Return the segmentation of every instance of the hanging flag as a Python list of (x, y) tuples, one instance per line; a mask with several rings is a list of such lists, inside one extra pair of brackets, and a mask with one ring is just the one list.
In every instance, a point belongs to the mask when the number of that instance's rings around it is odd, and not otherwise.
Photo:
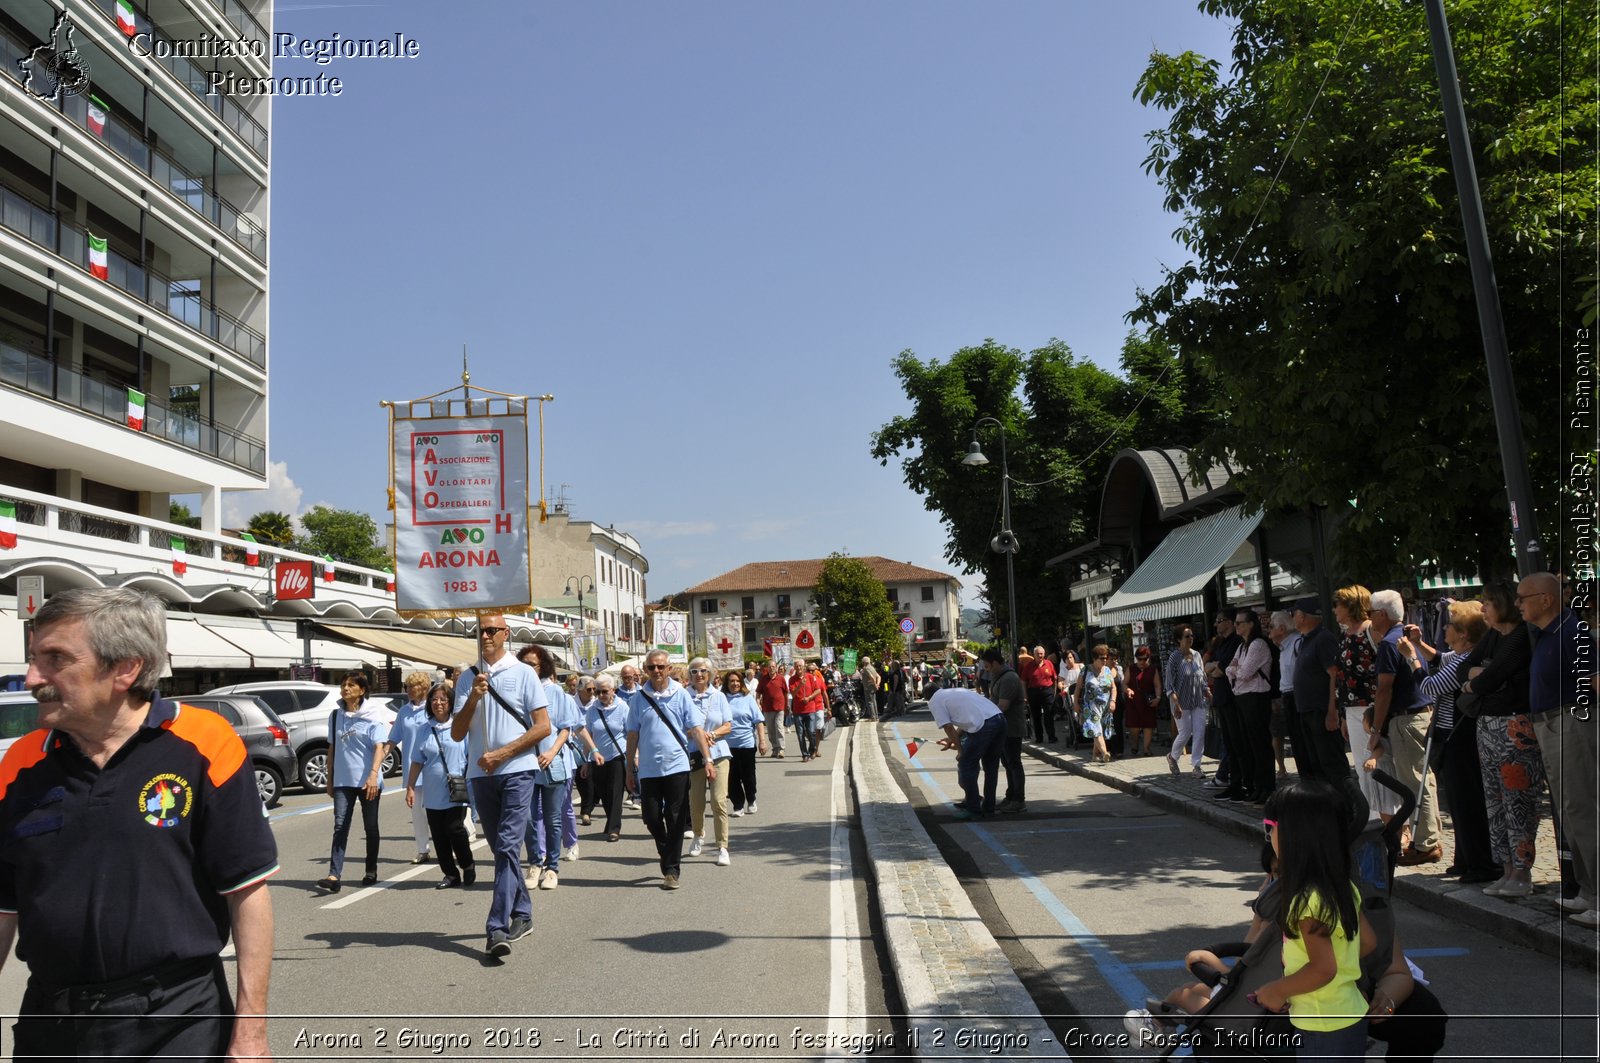
[(6, 501), (0, 501), (0, 549), (16, 549), (18, 542), (15, 503)]
[(180, 576), (187, 574), (187, 562), (186, 545), (183, 539), (174, 537), (170, 541), (173, 573)]
[(119, 29), (128, 37), (136, 36), (135, 13), (133, 7), (127, 0), (116, 0), (116, 16)]
[(907, 743), (908, 759), (914, 759), (920, 746), (919, 740), (915, 739), (911, 739)]
[(331, 557), (325, 556), (323, 560), (323, 578), (324, 582), (333, 582), (335, 578), (336, 568), (336, 564)]
[(392, 594), (396, 592), (396, 582), (394, 572), (386, 572), (386, 592)]
[(254, 536), (247, 532), (241, 532), (238, 537), (246, 543), (246, 564), (253, 567), (260, 565), (260, 556), (258, 543)]
[(107, 120), (106, 105), (96, 97), (91, 95), (87, 101), (87, 120), (90, 131), (97, 136), (103, 136)]
[(126, 420), (128, 428), (139, 431), (144, 430), (146, 409), (146, 394), (129, 387), (128, 392)]
[(101, 280), (109, 280), (108, 253), (108, 245), (105, 239), (99, 238), (90, 233), (88, 237), (89, 249), (89, 269), (92, 275)]

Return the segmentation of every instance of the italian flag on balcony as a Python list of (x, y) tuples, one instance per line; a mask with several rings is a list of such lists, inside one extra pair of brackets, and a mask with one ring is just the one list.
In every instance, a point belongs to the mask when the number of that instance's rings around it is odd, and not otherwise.
[(90, 130), (97, 136), (103, 136), (107, 120), (106, 105), (96, 97), (91, 95), (87, 101), (87, 120)]
[(258, 542), (253, 535), (247, 532), (241, 532), (238, 537), (246, 543), (246, 564), (253, 567), (260, 565), (260, 558)]
[(146, 405), (146, 394), (129, 387), (128, 391), (126, 420), (129, 428), (138, 431), (143, 431), (145, 423)]
[(116, 16), (119, 29), (128, 37), (132, 37), (136, 34), (135, 13), (131, 4), (126, 0), (117, 0), (116, 7)]
[(170, 541), (171, 547), (172, 567), (174, 574), (181, 576), (186, 574), (188, 566), (187, 562), (186, 545), (183, 539), (174, 537)]
[(331, 557), (326, 555), (323, 559), (323, 565), (322, 574), (324, 582), (334, 582), (336, 571), (336, 564)]
[(89, 268), (92, 275), (101, 280), (109, 280), (108, 255), (108, 245), (105, 239), (99, 238), (90, 233), (88, 237), (89, 251)]
[(18, 542), (15, 503), (6, 501), (0, 501), (0, 549), (16, 549)]
[(396, 592), (396, 584), (394, 572), (386, 571), (386, 592), (391, 594)]

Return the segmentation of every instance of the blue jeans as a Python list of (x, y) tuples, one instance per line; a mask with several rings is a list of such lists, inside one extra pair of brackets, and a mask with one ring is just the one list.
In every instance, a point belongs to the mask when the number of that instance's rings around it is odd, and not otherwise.
[(800, 751), (803, 757), (815, 756), (817, 750), (817, 745), (825, 727), (824, 713), (820, 712), (802, 714), (798, 713), (794, 716)]
[(330, 877), (341, 878), (355, 804), (360, 802), (366, 845), (365, 869), (367, 874), (375, 875), (377, 871), (377, 857), (380, 838), (378, 819), (380, 795), (369, 800), (364, 795), (364, 789), (357, 787), (335, 787), (333, 794), (334, 829), (329, 868)]
[[(998, 771), (1005, 730), (1004, 717), (998, 714), (987, 719), (977, 732), (963, 734), (957, 765), (959, 781), (965, 796), (962, 806), (973, 812), (990, 813), (995, 812), (998, 781)], [(980, 765), (984, 776), (983, 795), (980, 803), (978, 784)]]
[(570, 807), (570, 778), (560, 782), (534, 785), (532, 797), (532, 808), (527, 829), (527, 846), (531, 865), (554, 871), (558, 870), (562, 848), (561, 842), (562, 806)]
[(533, 771), (525, 771), (471, 779), (471, 787), (495, 862), (494, 887), (485, 932), (507, 931), (513, 918), (531, 918), (531, 900), (525, 885), (519, 860), (520, 850), (527, 833), (533, 794), (535, 788)]
[(1368, 1022), (1362, 1017), (1343, 1029), (1331, 1031), (1312, 1031), (1296, 1027), (1293, 1032), (1297, 1039), (1296, 1057), (1316, 1060), (1320, 1063), (1360, 1063), (1364, 1058), (1367, 1042)]

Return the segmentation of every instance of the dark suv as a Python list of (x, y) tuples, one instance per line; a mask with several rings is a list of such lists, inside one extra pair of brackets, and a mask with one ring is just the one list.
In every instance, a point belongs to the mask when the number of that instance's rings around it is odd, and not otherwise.
[(279, 804), (285, 786), (297, 781), (298, 768), (287, 727), (265, 701), (252, 695), (205, 695), (179, 698), (179, 702), (215, 712), (232, 725), (243, 741), (251, 761), (264, 807), (271, 808)]

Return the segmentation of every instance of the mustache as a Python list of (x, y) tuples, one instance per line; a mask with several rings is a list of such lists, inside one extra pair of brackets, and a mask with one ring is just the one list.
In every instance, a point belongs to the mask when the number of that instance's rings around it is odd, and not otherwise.
[(62, 700), (59, 690), (51, 684), (42, 684), (31, 689), (30, 692), (36, 701), (42, 704), (50, 702), (58, 702)]

